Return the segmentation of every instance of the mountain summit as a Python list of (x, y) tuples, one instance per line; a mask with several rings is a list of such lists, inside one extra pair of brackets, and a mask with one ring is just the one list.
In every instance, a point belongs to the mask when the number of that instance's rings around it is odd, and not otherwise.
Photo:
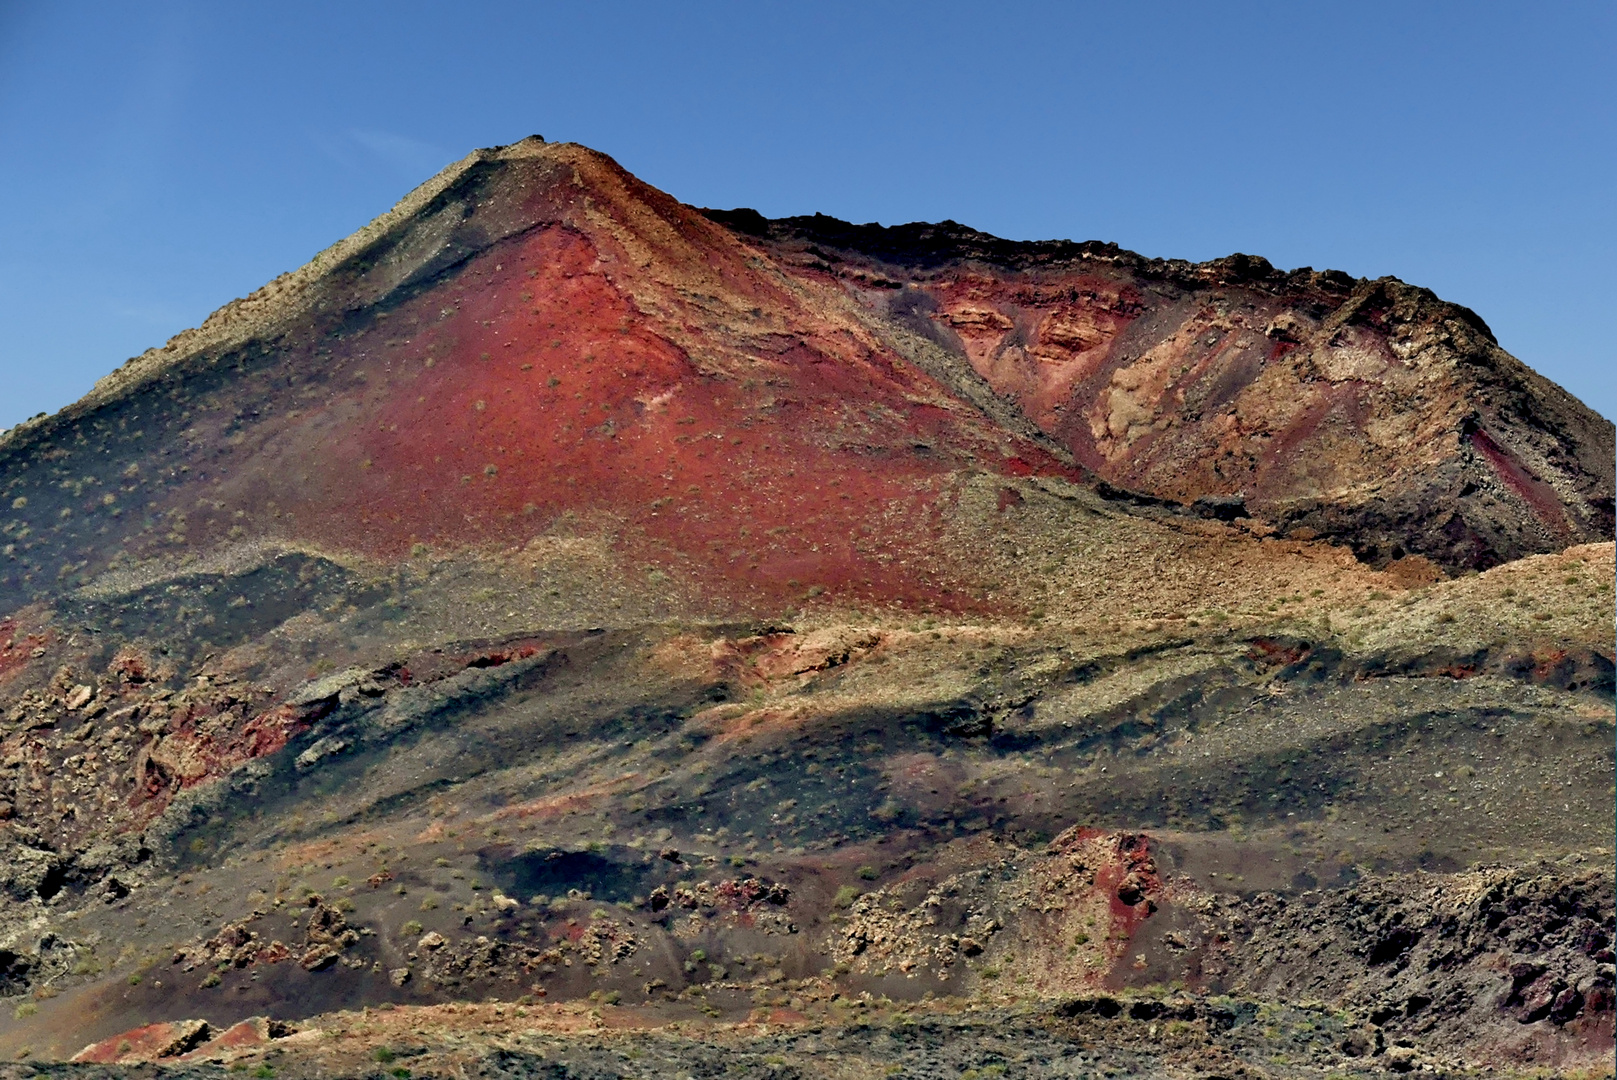
[[(0, 434), (0, 992), (14, 1000), (0, 1051), (112, 1064), (277, 1061), (287, 1076), (362, 1070), (409, 1052), (418, 1076), (460, 1067), (602, 1069), (624, 1027), (649, 1076), (727, 1068), (712, 1050), (822, 1073), (830, 1052), (857, 1056), (856, 1074), (977, 1068), (1035, 1046), (1047, 1065), (1092, 1044), (1107, 1068), (1285, 1071), (1286, 1054), (1385, 1070), (1503, 1060), (1580, 1069), (1612, 1048), (1613, 426), (1501, 350), (1480, 316), (1399, 281), (1274, 267), (1246, 254), (1201, 264), (1146, 259), (1105, 243), (1007, 242), (953, 223), (891, 227), (687, 207), (590, 149), (533, 138), (461, 159), (353, 236), (104, 378), (81, 403)], [(512, 1051), (485, 1026), (550, 1040)]]

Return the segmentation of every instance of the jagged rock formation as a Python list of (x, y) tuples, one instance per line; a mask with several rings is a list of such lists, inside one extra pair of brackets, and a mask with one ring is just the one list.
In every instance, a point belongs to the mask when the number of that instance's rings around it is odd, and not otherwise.
[[(198, 1069), (275, 1057), (284, 1076), (352, 1071), (407, 1054), (415, 1071), (533, 1072), (540, 1055), (576, 1067), (704, 1071), (725, 1039), (748, 1061), (857, 1057), (849, 1070), (994, 1068), (1012, 1030), (1051, 1076), (1082, 1058), (1118, 1071), (1458, 1068), (1484, 1061), (1575, 1068), (1609, 1054), (1612, 1037), (1612, 427), (1499, 350), (1479, 318), (1400, 282), (1277, 270), (1244, 255), (1203, 265), (1145, 260), (1104, 244), (1011, 244), (952, 224), (890, 228), (689, 208), (588, 149), (533, 140), (468, 156), (349, 240), (111, 375), (78, 405), (0, 435), (0, 989), (0, 1054)], [(855, 1048), (854, 1023), (881, 1026), (884, 1042)], [(479, 1042), (486, 1020), (523, 1044)], [(634, 1034), (585, 1037), (596, 1020)]]
[(961, 380), (977, 377), (1106, 482), (1229, 517), (1255, 514), (1286, 535), (1336, 538), (1377, 564), (1417, 553), (1454, 572), (1611, 536), (1613, 526), (1612, 425), (1504, 352), (1477, 314), (1392, 278), (1356, 281), (1337, 271), (1278, 271), (1261, 258), (1241, 254), (1204, 264), (1146, 259), (1105, 243), (1010, 243), (958, 225), (856, 226), (821, 216), (770, 221), (744, 210), (708, 212), (759, 243), (800, 275), (838, 281), (879, 317), (951, 357)]

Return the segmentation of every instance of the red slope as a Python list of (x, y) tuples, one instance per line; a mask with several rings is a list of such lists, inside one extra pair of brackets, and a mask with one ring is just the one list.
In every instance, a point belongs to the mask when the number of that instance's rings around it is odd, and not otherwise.
[(580, 147), (553, 147), (545, 155), (566, 167), (541, 185), (516, 167), (480, 195), (474, 217), (487, 203), (516, 202), (528, 228), (472, 257), (444, 280), (394, 306), (366, 332), (324, 337), (281, 362), (326, 374), (329, 397), (298, 415), (261, 423), (248, 440), (257, 450), (241, 470), (211, 488), (209, 498), (245, 511), (246, 530), (397, 559), (419, 542), (439, 547), (518, 544), (567, 517), (612, 534), (626, 557), (693, 573), (707, 591), (778, 604), (817, 586), (851, 603), (906, 600), (951, 608), (970, 606), (960, 576), (936, 546), (938, 500), (958, 469), (1075, 474), (1034, 443), (1009, 437), (868, 334), (837, 287), (794, 282), (723, 229)]

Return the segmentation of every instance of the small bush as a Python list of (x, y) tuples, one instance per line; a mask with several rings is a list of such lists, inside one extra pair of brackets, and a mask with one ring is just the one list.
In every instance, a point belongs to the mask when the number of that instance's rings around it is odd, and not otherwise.
[(833, 906), (839, 908), (849, 908), (861, 894), (860, 890), (850, 885), (840, 887), (833, 900)]
[(395, 1060), (396, 1056), (394, 1052), (385, 1046), (375, 1048), (372, 1054), (373, 1060), (381, 1064), (388, 1064)]
[(404, 923), (401, 929), (403, 935), (409, 937), (417, 937), (421, 935), (423, 931), (423, 924), (417, 920), (412, 919)]
[(865, 865), (858, 868), (856, 872), (857, 876), (864, 880), (875, 880), (878, 875), (876, 870), (873, 866)]

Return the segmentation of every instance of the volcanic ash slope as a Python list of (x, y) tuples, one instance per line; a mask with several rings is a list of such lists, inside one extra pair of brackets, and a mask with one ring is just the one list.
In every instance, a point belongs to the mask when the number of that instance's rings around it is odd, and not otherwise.
[(952, 223), (891, 228), (685, 207), (587, 148), (532, 139), (458, 161), (353, 237), (108, 376), (80, 403), (0, 437), (0, 1055), (314, 1074), (791, 1075), (1277, 1075), (1490, 1068), (1609, 1069), (1613, 1032), (1613, 428), (1500, 349), (1480, 317), (1398, 281), (1273, 268), (1247, 255), (1201, 264), (1147, 260), (1107, 244), (1007, 243)]

